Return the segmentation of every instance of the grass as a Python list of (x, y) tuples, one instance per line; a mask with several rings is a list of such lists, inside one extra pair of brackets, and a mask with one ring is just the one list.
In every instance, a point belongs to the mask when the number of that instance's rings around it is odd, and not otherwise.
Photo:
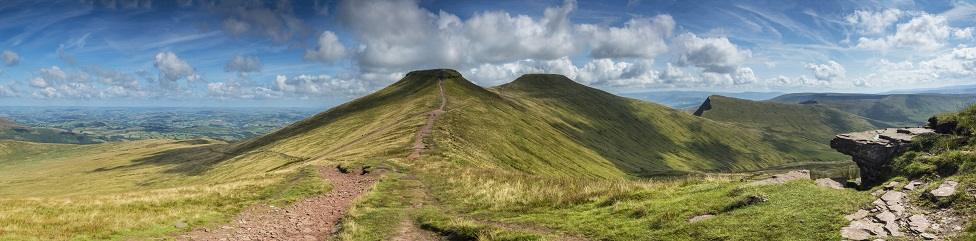
[[(440, 170), (430, 170), (427, 180), (432, 182), (432, 189), (442, 202), (440, 213), (454, 213), (454, 216), (432, 218), (442, 223), (447, 222), (461, 223), (450, 232), (471, 233), (470, 220), (493, 223), (505, 223), (515, 226), (540, 227), (599, 240), (827, 240), (840, 238), (838, 230), (847, 223), (842, 217), (874, 199), (866, 193), (849, 190), (837, 190), (819, 187), (807, 180), (780, 185), (754, 187), (745, 185), (734, 176), (689, 177), (670, 180), (620, 180), (548, 177), (477, 170), (449, 175), (439, 175)], [(715, 214), (715, 218), (695, 223), (687, 223), (689, 218), (703, 214)], [(766, 202), (752, 203), (754, 198), (765, 198)]]
[(737, 171), (754, 170), (790, 162), (819, 160), (824, 159), (824, 151), (810, 151), (809, 144), (799, 143), (778, 135), (766, 133), (754, 128), (713, 121), (654, 104), (616, 96), (578, 84), (562, 76), (550, 75), (526, 75), (508, 84), (485, 90), (459, 77), (447, 79), (444, 83), (449, 97), (448, 112), (439, 120), (433, 143), (452, 161), (483, 168), (512, 169), (533, 174), (615, 178), (634, 176), (672, 175), (710, 171)]
[[(0, 155), (0, 207), (0, 240), (111, 240), (162, 236), (179, 231), (173, 224), (184, 222), (194, 226), (204, 226), (225, 222), (247, 207), (259, 202), (286, 203), (327, 191), (329, 187), (309, 168), (295, 168), (271, 172), (259, 171), (264, 165), (255, 162), (283, 162), (287, 160), (267, 158), (241, 160), (255, 165), (231, 165), (236, 167), (228, 169), (220, 167), (213, 171), (194, 176), (170, 171), (174, 164), (132, 165), (133, 163), (161, 152), (213, 146), (208, 142), (152, 140), (78, 146), (74, 145), (43, 144), (9, 141), (0, 142), (8, 151)], [(26, 154), (41, 152), (38, 156)]]

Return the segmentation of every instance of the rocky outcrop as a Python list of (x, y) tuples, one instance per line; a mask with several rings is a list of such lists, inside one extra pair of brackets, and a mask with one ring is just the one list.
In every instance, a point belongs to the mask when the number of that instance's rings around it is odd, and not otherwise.
[(912, 240), (940, 240), (944, 238), (952, 237), (961, 231), (966, 221), (953, 214), (954, 210), (945, 208), (933, 209), (923, 206), (917, 206), (910, 202), (909, 198), (918, 198), (921, 190), (915, 190), (924, 183), (917, 181), (913, 181), (903, 186), (897, 182), (891, 182), (873, 193), (877, 198), (873, 203), (872, 207), (859, 210), (844, 217), (850, 222), (848, 226), (841, 228), (840, 233), (845, 240), (862, 240), (885, 239), (891, 237), (897, 240), (907, 239)]
[(870, 187), (879, 184), (887, 179), (891, 173), (891, 168), (890, 164), (891, 160), (908, 149), (913, 138), (917, 136), (933, 133), (933, 130), (924, 128), (887, 128), (887, 129), (871, 131), (850, 133), (837, 135), (831, 142), (831, 147), (840, 152), (852, 156), (854, 161), (858, 166), (860, 171), (862, 187)]

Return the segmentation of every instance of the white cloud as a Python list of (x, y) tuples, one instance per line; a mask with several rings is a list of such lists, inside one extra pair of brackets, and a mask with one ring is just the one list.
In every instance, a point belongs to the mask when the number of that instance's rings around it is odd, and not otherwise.
[(880, 34), (886, 32), (886, 29), (898, 21), (900, 17), (906, 15), (906, 13), (898, 9), (887, 9), (880, 11), (858, 10), (846, 17), (847, 22), (853, 25), (855, 25), (858, 32), (866, 34)]
[(254, 1), (199, 1), (200, 6), (218, 14), (225, 18), (221, 25), (222, 29), (228, 34), (235, 36), (246, 34), (251, 34), (268, 37), (275, 43), (286, 43), (297, 37), (307, 36), (309, 30), (304, 21), (295, 15), (293, 6), (290, 1), (276, 1), (272, 2)]
[(274, 81), (274, 89), (281, 92), (300, 96), (349, 96), (367, 93), (369, 89), (367, 84), (370, 78), (375, 78), (378, 76), (361, 76), (361, 78), (351, 78), (347, 79), (334, 77), (329, 75), (302, 75), (294, 76), (290, 78), (285, 75), (277, 75)]
[(965, 28), (958, 28), (953, 31), (953, 37), (957, 39), (971, 39), (973, 36), (974, 27), (967, 27)]
[(21, 59), (20, 55), (14, 52), (7, 50), (5, 50), (0, 53), (0, 57), (3, 61), (6, 66), (15, 66), (19, 64)]
[(824, 64), (817, 64), (809, 63), (804, 67), (814, 72), (814, 76), (817, 80), (829, 82), (846, 78), (846, 69), (840, 64), (836, 62), (831, 60)]
[(344, 45), (339, 41), (337, 36), (332, 31), (325, 31), (318, 37), (317, 46), (314, 50), (306, 50), (304, 57), (306, 60), (321, 61), (319, 62), (331, 63), (346, 56), (347, 51)]
[(128, 74), (95, 66), (78, 70), (70, 71), (57, 66), (52, 66), (39, 69), (36, 75), (32, 77), (27, 81), (28, 86), (35, 89), (31, 95), (37, 98), (57, 98), (80, 99), (127, 97), (145, 97), (151, 94), (142, 89), (138, 80), (135, 76)]
[[(871, 38), (863, 37), (859, 38), (857, 47), (871, 49), (887, 49), (897, 47), (905, 47), (929, 51), (938, 49), (942, 47), (948, 37), (953, 33), (955, 29), (949, 26), (946, 18), (942, 16), (932, 15), (925, 13), (914, 17), (908, 22), (897, 24), (896, 30), (894, 34), (878, 38)], [(959, 33), (964, 35), (964, 32)]]
[(505, 63), (527, 59), (552, 60), (578, 53), (582, 48), (576, 40), (574, 28), (568, 16), (576, 7), (575, 1), (566, 1), (562, 6), (546, 8), (541, 18), (533, 18), (526, 15), (514, 15), (501, 11), (477, 12), (463, 22), (458, 16), (442, 11), (435, 13), (419, 7), (415, 1), (405, 0), (383, 1), (368, 1), (343, 1), (338, 8), (340, 18), (356, 36), (361, 44), (357, 51), (357, 61), (366, 72), (384, 72), (410, 70), (424, 68), (471, 68), (486, 63), (492, 64)]
[(686, 66), (690, 65), (702, 68), (704, 72), (722, 73), (723, 74), (734, 72), (744, 61), (751, 57), (751, 50), (741, 50), (724, 37), (709, 38), (711, 37), (701, 38), (692, 33), (684, 33), (674, 38), (673, 42), (674, 46), (673, 50), (676, 57), (676, 63), (680, 66)]
[(741, 85), (755, 83), (758, 79), (752, 69), (748, 67), (744, 67), (736, 70), (734, 74), (731, 75), (735, 85)]
[(16, 89), (12, 86), (8, 84), (9, 85), (0, 85), (0, 97), (15, 97), (19, 96), (17, 89)]
[(581, 25), (577, 28), (591, 40), (591, 55), (595, 58), (634, 58), (638, 57), (651, 59), (662, 53), (667, 52), (666, 38), (672, 37), (671, 36), (676, 24), (671, 15), (659, 15), (652, 18), (637, 18), (629, 20), (624, 26), (619, 28), (615, 27), (603, 28), (593, 25)]
[(238, 82), (215, 82), (213, 83), (208, 83), (207, 86), (208, 95), (222, 99), (267, 99), (278, 98), (282, 96), (281, 92), (264, 87), (256, 86), (246, 86)]
[(161, 80), (166, 80), (170, 82), (174, 82), (180, 79), (185, 79), (189, 81), (194, 81), (199, 79), (199, 75), (195, 72), (194, 68), (185, 61), (179, 58), (175, 53), (166, 51), (155, 54), (154, 61), (154, 65), (160, 72)]
[(226, 72), (235, 72), (239, 73), (256, 72), (260, 72), (262, 68), (262, 64), (260, 60), (255, 56), (235, 55), (225, 66), (224, 68)]

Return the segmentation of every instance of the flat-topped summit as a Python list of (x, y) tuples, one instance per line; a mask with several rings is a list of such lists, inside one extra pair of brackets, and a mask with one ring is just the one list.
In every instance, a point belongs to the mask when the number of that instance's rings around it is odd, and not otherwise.
[(453, 69), (429, 69), (425, 70), (418, 70), (407, 73), (405, 77), (432, 77), (443, 78), (462, 77), (462, 75), (457, 71)]

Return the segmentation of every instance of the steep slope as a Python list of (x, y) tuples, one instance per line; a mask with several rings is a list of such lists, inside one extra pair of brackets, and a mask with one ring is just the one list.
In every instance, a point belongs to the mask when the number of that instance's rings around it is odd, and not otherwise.
[(6, 119), (0, 118), (0, 140), (15, 140), (35, 142), (48, 143), (86, 144), (99, 143), (103, 141), (91, 136), (58, 129), (48, 128), (35, 128), (19, 125), (12, 121)]
[(775, 102), (801, 104), (814, 104), (826, 106), (875, 120), (885, 122), (899, 126), (917, 126), (923, 124), (930, 117), (940, 113), (958, 111), (971, 104), (976, 103), (976, 95), (913, 94), (874, 95), (868, 94), (811, 93), (799, 93), (797, 94), (789, 94), (777, 97), (769, 100)]
[(714, 120), (734, 123), (761, 128), (767, 131), (792, 137), (804, 139), (825, 145), (838, 133), (870, 130), (888, 127), (886, 124), (849, 113), (818, 105), (806, 105), (756, 101), (720, 96), (710, 96), (699, 108), (694, 115)]
[(561, 75), (532, 74), (523, 76), (511, 83), (496, 87), (487, 91), (465, 81), (448, 83), (448, 95), (454, 98), (449, 106), (439, 133), (435, 133), (435, 144), (447, 146), (442, 149), (449, 158), (484, 166), (501, 166), (531, 173), (557, 175), (614, 177), (623, 174), (646, 176), (689, 172), (750, 170), (792, 161), (805, 160), (817, 160), (823, 156), (820, 152), (802, 150), (802, 146), (778, 136), (764, 133), (756, 129), (717, 122), (697, 117), (659, 105), (617, 96), (579, 84)]

